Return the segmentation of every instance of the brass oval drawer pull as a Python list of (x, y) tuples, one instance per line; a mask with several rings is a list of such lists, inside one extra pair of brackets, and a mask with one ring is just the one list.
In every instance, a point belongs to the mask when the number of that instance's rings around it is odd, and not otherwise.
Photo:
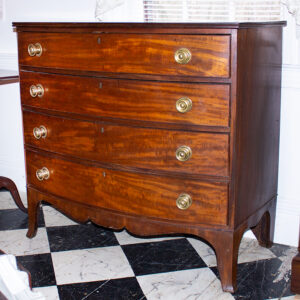
[(192, 155), (192, 151), (190, 147), (188, 146), (183, 146), (179, 147), (176, 151), (176, 156), (177, 160), (182, 161), (187, 161)]
[(42, 85), (40, 84), (36, 84), (38, 85), (31, 85), (30, 88), (30, 93), (31, 97), (35, 98), (35, 97), (39, 96), (37, 97), (43, 97), (44, 93), (44, 89)]
[(35, 127), (33, 130), (33, 134), (36, 139), (45, 138), (46, 138), (47, 134), (47, 130), (45, 126), (41, 125), (40, 127)]
[(176, 203), (177, 207), (182, 210), (186, 210), (187, 209), (191, 206), (192, 202), (192, 199), (190, 195), (188, 194), (182, 193), (184, 194), (182, 194), (177, 198)]
[(186, 48), (179, 48), (175, 53), (174, 57), (176, 62), (180, 64), (185, 64), (189, 63), (192, 57), (192, 55), (190, 51)]
[(181, 113), (185, 113), (191, 110), (192, 108), (192, 100), (187, 97), (183, 97), (179, 99), (176, 102), (176, 107), (177, 111)]
[(42, 48), (41, 44), (39, 43), (35, 43), (37, 44), (29, 44), (28, 47), (28, 51), (29, 55), (33, 57), (33, 56), (37, 56), (37, 57), (41, 56), (43, 51)]
[(50, 174), (49, 170), (45, 167), (41, 168), (43, 169), (38, 169), (36, 172), (36, 176), (40, 181), (49, 179), (50, 178)]

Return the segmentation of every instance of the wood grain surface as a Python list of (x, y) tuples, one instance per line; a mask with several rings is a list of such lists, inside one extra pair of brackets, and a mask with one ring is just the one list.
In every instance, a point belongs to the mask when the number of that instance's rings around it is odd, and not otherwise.
[[(199, 133), (186, 131), (164, 130), (124, 126), (120, 126), (82, 121), (51, 116), (24, 111), (23, 115), (25, 144), (34, 146), (44, 150), (70, 155), (85, 159), (111, 163), (145, 169), (151, 169), (190, 174), (201, 174), (221, 176), (228, 176), (228, 134)], [(175, 154), (178, 147), (188, 145), (192, 150), (192, 155), (190, 159), (184, 162), (177, 160)], [(47, 129), (47, 138), (36, 139), (33, 134), (33, 129), (42, 125)]]
[[(228, 187), (226, 183), (213, 183), (203, 182), (196, 180), (188, 180), (183, 177), (179, 179), (114, 171), (78, 164), (64, 160), (54, 158), (29, 151), (26, 151), (27, 171), (27, 178), (28, 184), (48, 193), (77, 202), (83, 203), (93, 206), (100, 207), (132, 214), (199, 224), (204, 223), (225, 225), (227, 221), (227, 207)], [(189, 209), (185, 210), (178, 209), (176, 205), (176, 200), (181, 193), (188, 193), (192, 198), (193, 202)], [(50, 172), (50, 178), (47, 180), (39, 181), (36, 177), (36, 170), (46, 166)]]
[[(226, 84), (199, 84), (164, 82), (128, 80), (124, 80), (90, 77), (58, 75), (56, 74), (45, 74), (33, 72), (21, 72), (21, 93), (22, 103), (29, 106), (92, 116), (97, 117), (105, 117), (134, 120), (139, 120), (155, 122), (162, 122), (168, 124), (176, 124), (229, 127), (229, 99), (230, 85)], [(189, 97), (192, 101), (192, 109), (186, 113), (181, 113), (176, 110), (176, 101), (183, 97)], [(31, 85), (41, 84), (45, 90), (45, 95), (41, 98), (32, 98), (29, 92)]]
[[(272, 27), (268, 28), (242, 29), (238, 32), (238, 39), (239, 47), (237, 67), (238, 86), (237, 97), (237, 105), (236, 122), (237, 138), (235, 146), (237, 167), (236, 172), (236, 212), (235, 216), (236, 220), (236, 226), (241, 223), (251, 215), (256, 212), (258, 208), (272, 199), (277, 196), (279, 149), (280, 110), (281, 84), (282, 42), (282, 29), (277, 27)], [(273, 240), (274, 228), (274, 220), (272, 220), (271, 238)]]
[[(178, 75), (208, 77), (222, 77), (226, 78), (230, 77), (230, 66), (229, 62), (230, 52), (230, 35), (162, 35), (148, 34), (144, 35), (136, 34), (72, 34), (63, 33), (59, 34), (51, 33), (42, 33), (20, 32), (18, 37), (19, 51), (19, 64), (26, 65), (67, 69), (86, 70), (104, 72), (148, 74)], [(187, 64), (183, 65), (177, 63), (174, 58), (175, 51), (181, 48), (188, 48), (192, 55), (191, 61)], [(41, 43), (43, 50), (41, 57), (30, 57), (27, 50), (29, 43)]]

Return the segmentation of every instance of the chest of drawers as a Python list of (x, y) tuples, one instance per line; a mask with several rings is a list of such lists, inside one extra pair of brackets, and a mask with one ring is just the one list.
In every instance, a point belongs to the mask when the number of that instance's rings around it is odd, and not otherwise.
[(164, 24), (52, 23), (14, 23), (18, 34), (19, 61), (27, 175), (29, 222), (28, 237), (33, 237), (37, 229), (37, 209), (41, 201), (46, 201), (76, 220), (84, 222), (89, 220), (103, 226), (116, 229), (126, 228), (137, 235), (190, 234), (203, 238), (215, 249), (223, 290), (233, 292), (236, 285), (236, 269), (239, 244), (243, 233), (251, 228), (262, 246), (270, 246), (273, 238), (277, 188), (280, 104), (282, 22), (270, 23)]

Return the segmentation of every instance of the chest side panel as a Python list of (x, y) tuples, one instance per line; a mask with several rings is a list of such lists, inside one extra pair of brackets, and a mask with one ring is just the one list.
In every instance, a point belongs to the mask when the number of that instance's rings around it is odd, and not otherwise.
[(237, 167), (236, 172), (236, 182), (235, 186), (236, 192), (236, 203), (237, 207), (236, 216), (236, 226), (257, 211), (277, 195), (280, 116), (281, 76), (282, 48), (282, 27), (271, 27), (269, 28), (256, 28), (240, 30), (238, 34), (237, 89), (236, 150)]

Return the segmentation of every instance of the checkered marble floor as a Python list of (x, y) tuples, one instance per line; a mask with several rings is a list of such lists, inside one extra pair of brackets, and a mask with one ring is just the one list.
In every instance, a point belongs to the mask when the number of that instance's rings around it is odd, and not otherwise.
[(239, 252), (238, 279), (238, 291), (233, 295), (222, 291), (216, 267), (216, 260), (213, 250), (202, 241), (189, 237), (137, 238), (124, 231), (120, 232), (115, 232), (90, 224), (82, 225), (72, 221), (49, 205), (44, 205), (41, 209), (38, 233), (34, 239), (26, 239), (27, 215), (17, 209), (8, 191), (0, 191), (0, 249), (7, 253), (15, 255), (20, 263), (31, 272), (33, 287), (45, 295), (47, 300), (61, 299), (65, 300), (92, 299), (116, 300), (123, 299), (146, 299), (151, 300), (164, 299), (177, 300), (186, 299), (190, 300), (199, 299), (211, 300), (248, 299), (254, 300), (275, 299), (295, 299), (290, 290), (290, 265), (292, 257), (297, 253), (295, 248), (275, 244), (270, 250), (260, 247), (255, 240), (243, 238)]

